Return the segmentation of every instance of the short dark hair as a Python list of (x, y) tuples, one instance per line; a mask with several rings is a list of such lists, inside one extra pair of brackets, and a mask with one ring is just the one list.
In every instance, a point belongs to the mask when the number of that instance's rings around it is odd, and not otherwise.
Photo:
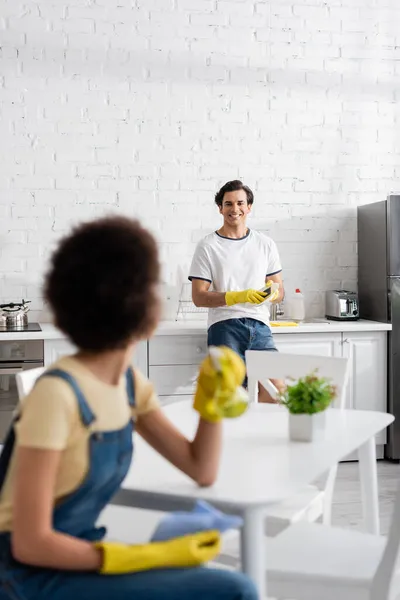
[(125, 348), (132, 340), (147, 336), (158, 322), (159, 301), (156, 289), (159, 279), (159, 266), (157, 245), (152, 235), (135, 220), (118, 216), (112, 216), (79, 225), (60, 242), (51, 259), (50, 268), (45, 278), (44, 293), (54, 314), (56, 324), (80, 350), (95, 352)]
[(244, 190), (246, 194), (247, 198), (247, 204), (252, 206), (254, 199), (254, 195), (252, 191), (249, 187), (245, 185), (239, 180), (234, 180), (226, 183), (222, 186), (220, 190), (216, 193), (215, 198), (215, 203), (221, 208), (223, 204), (223, 200), (225, 193), (233, 191)]

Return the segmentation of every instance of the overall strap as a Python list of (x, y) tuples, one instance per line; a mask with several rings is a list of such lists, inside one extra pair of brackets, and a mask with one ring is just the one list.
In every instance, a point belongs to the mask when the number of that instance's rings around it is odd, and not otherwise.
[(8, 432), (3, 448), (0, 455), (0, 493), (3, 487), (6, 476), (8, 471), (8, 467), (14, 450), (16, 436), (15, 435), (15, 426), (14, 428), (15, 421), (19, 418), (17, 416)]
[(135, 390), (134, 375), (133, 370), (130, 366), (125, 373), (126, 381), (126, 388), (130, 407), (134, 407), (135, 405)]
[(67, 372), (61, 369), (53, 369), (45, 372), (41, 377), (45, 377), (49, 376), (54, 377), (58, 377), (62, 379), (68, 383), (72, 388), (76, 396), (78, 402), (78, 406), (82, 422), (88, 428), (95, 420), (95, 416), (87, 402), (79, 386), (74, 377)]
[[(95, 420), (95, 416), (87, 402), (79, 386), (74, 377), (67, 372), (61, 369), (53, 369), (44, 373), (40, 378), (49, 376), (52, 377), (59, 377), (68, 383), (72, 388), (77, 398), (79, 411), (83, 424), (88, 428)], [(13, 423), (7, 435), (0, 457), (0, 493), (3, 486), (14, 447), (15, 443), (15, 424), (21, 415), (17, 414), (14, 419)], [(128, 368), (125, 374), (126, 380), (126, 388), (129, 404), (131, 407), (135, 406), (135, 393), (134, 374), (132, 368)]]

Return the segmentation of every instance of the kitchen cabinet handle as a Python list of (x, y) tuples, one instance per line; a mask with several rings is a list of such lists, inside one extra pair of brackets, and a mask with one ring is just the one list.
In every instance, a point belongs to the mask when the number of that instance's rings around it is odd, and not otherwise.
[(3, 375), (14, 375), (19, 373), (23, 371), (23, 368), (21, 367), (17, 367), (19, 368), (13, 368), (9, 369), (5, 368), (5, 369), (0, 368), (0, 376)]
[(202, 347), (198, 346), (196, 349), (196, 351), (198, 354), (202, 354), (204, 353), (204, 349)]
[(348, 338), (347, 338), (343, 340), (343, 344), (348, 344), (349, 342)]

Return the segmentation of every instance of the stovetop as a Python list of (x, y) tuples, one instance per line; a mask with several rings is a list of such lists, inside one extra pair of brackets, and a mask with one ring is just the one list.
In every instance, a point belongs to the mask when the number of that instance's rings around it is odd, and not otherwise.
[(8, 332), (6, 333), (21, 332), (37, 332), (42, 331), (41, 327), (40, 327), (39, 323), (35, 323), (34, 322), (24, 325), (22, 324), (11, 328), (2, 323), (0, 323), (0, 331), (1, 333)]

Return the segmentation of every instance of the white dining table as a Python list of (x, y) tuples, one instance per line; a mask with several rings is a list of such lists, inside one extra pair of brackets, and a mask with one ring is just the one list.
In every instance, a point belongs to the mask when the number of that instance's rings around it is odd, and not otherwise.
[[(269, 508), (283, 500), (292, 496), (304, 486), (311, 483), (352, 452), (358, 451), (362, 503), (366, 530), (375, 534), (379, 534), (379, 513), (376, 457), (374, 436), (389, 425), (395, 418), (390, 414), (371, 411), (328, 409), (327, 414), (327, 427), (325, 439), (317, 442), (309, 443), (291, 442), (288, 435), (288, 414), (285, 408), (262, 404), (253, 404), (241, 418), (224, 421), (224, 440), (219, 475), (214, 485), (210, 487), (200, 487), (160, 456), (139, 437), (135, 435), (135, 459), (120, 491), (113, 502), (118, 505), (162, 511), (191, 509), (196, 499), (203, 499), (229, 512), (241, 515), (244, 521), (241, 531), (241, 548), (242, 570), (250, 576), (256, 584), (261, 598), (267, 597), (266, 567), (268, 558), (263, 524)], [(187, 436), (192, 437), (199, 421), (189, 402), (178, 402), (163, 409), (171, 421)]]

